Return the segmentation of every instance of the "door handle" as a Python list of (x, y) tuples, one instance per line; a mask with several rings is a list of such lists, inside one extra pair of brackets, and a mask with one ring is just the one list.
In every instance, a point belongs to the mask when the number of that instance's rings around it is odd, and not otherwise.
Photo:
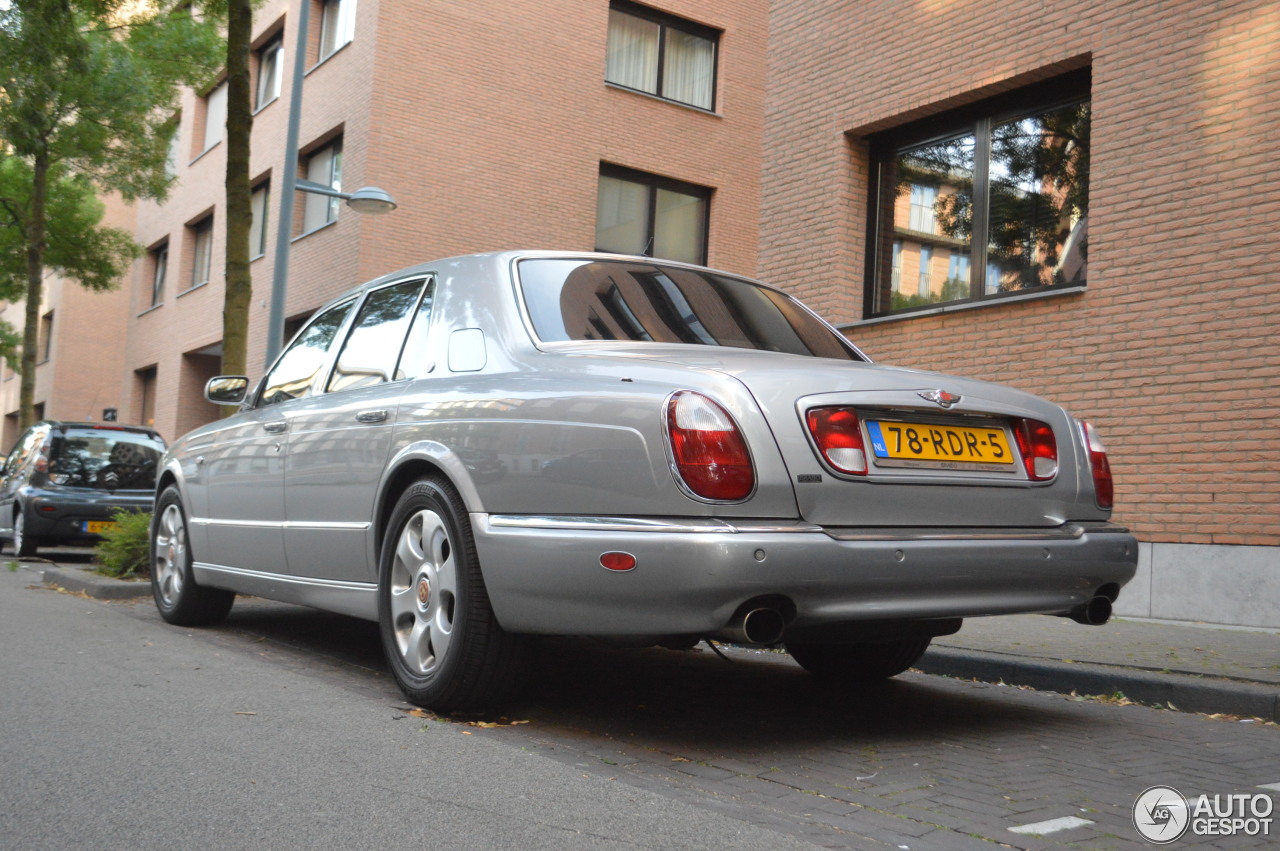
[(289, 426), (284, 422), (268, 422), (263, 424), (263, 427), (265, 431), (271, 434), (279, 434), (285, 432)]
[(356, 413), (355, 419), (361, 423), (375, 423), (384, 422), (388, 416), (388, 410), (367, 410)]

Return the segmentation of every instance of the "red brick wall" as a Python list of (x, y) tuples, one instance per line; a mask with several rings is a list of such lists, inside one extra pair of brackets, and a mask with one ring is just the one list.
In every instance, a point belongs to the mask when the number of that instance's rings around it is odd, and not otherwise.
[[(594, 243), (598, 167), (602, 160), (714, 188), (708, 249), (712, 265), (754, 274), (756, 264), (767, 17), (767, 0), (660, 0), (651, 6), (721, 30), (717, 115), (608, 87), (604, 81), (608, 2), (573, 0), (426, 0), (359, 0), (354, 40), (307, 74), (300, 144), (304, 150), (339, 129), (343, 136), (343, 189), (373, 184), (389, 190), (400, 205), (392, 215), (363, 217), (344, 207), (337, 223), (292, 242), (286, 317), (306, 313), (357, 283), (414, 263), (466, 252), (522, 247), (590, 250)], [(171, 439), (193, 424), (189, 412), (203, 406), (193, 380), (183, 378), (180, 358), (221, 340), (224, 149), (220, 144), (179, 169), (180, 183), (165, 205), (140, 205), (137, 241), (149, 246), (168, 235), (174, 265), (162, 307), (151, 310), (147, 262), (135, 264), (124, 396), (132, 397), (133, 369), (157, 365), (157, 426)], [(290, 13), (284, 25), (285, 70), (282, 98), (256, 113), (252, 177), (272, 177), (267, 256), (252, 262), (254, 293), (250, 333), (250, 372), (260, 375), (265, 342), (296, 21)], [(189, 265), (175, 262), (190, 253), (185, 225), (211, 207), (214, 211), (214, 259), (211, 285), (180, 295)], [(189, 95), (183, 105), (180, 150), (192, 150), (191, 135), (200, 130), (201, 103)], [(256, 12), (255, 35), (276, 29), (290, 2), (271, 0)], [(317, 6), (310, 27), (319, 31)]]
[(1048, 396), (1098, 425), (1107, 441), (1117, 482), (1117, 516), (1150, 542), (1280, 545), (1280, 460), (1274, 395), (1280, 384), (1280, 352), (1274, 327), (1280, 315), (1280, 277), (1270, 256), (1280, 197), (1272, 172), (1280, 123), (1280, 3), (1112, 2), (1093, 0), (1056, 6), (1007, 0), (844, 3), (782, 0), (773, 4), (760, 260), (762, 276), (790, 288), (838, 323), (862, 320), (869, 156), (863, 136), (1082, 64), (1092, 65), (1093, 127), (1089, 285), (1083, 294), (851, 327), (848, 334), (878, 360), (1002, 381)]

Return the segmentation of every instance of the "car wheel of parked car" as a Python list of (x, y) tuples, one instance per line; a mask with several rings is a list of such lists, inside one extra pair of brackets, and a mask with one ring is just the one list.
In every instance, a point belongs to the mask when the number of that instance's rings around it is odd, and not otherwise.
[(493, 613), (481, 573), (464, 503), (447, 481), (426, 477), (410, 487), (400, 498), (389, 521), (380, 560), (378, 596), (380, 628), (384, 650), (395, 678), (406, 696), (418, 705), (442, 711), (477, 708), (515, 690), (524, 669), (524, 639), (502, 631)]
[(24, 509), (18, 505), (15, 509), (12, 544), (15, 555), (22, 558), (35, 556), (39, 545), (38, 540), (33, 536), (26, 534)]
[(787, 649), (798, 664), (817, 677), (841, 681), (869, 681), (889, 678), (906, 671), (921, 657), (930, 644), (931, 638), (925, 637), (882, 642), (847, 644), (787, 644)]
[(200, 626), (218, 623), (226, 617), (235, 599), (235, 593), (198, 585), (193, 578), (186, 517), (179, 491), (174, 485), (164, 490), (157, 501), (151, 537), (151, 569), (153, 594), (160, 614), (169, 623), (185, 626)]

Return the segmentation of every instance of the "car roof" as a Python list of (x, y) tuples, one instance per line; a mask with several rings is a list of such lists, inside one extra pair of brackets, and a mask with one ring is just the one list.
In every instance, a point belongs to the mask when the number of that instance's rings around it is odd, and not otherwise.
[(40, 421), (35, 425), (48, 425), (54, 428), (66, 429), (71, 428), (92, 429), (133, 432), (146, 434), (159, 437), (161, 433), (150, 427), (137, 425), (84, 421), (73, 421), (45, 419)]

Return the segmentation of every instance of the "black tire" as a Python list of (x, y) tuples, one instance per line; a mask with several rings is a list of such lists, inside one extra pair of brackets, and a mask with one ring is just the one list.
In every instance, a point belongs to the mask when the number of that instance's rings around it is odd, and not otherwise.
[(887, 679), (905, 671), (918, 661), (930, 644), (931, 638), (925, 637), (882, 642), (847, 644), (787, 644), (787, 649), (797, 663), (815, 676), (826, 680), (844, 682), (866, 682)]
[(157, 500), (151, 531), (150, 567), (153, 596), (162, 618), (169, 623), (182, 626), (204, 626), (218, 623), (225, 619), (234, 602), (235, 594), (229, 591), (202, 586), (196, 583), (192, 570), (192, 558), (187, 531), (187, 518), (177, 486), (168, 486)]
[(16, 506), (14, 511), (12, 547), (16, 556), (20, 558), (34, 557), (37, 553), (40, 542), (36, 537), (25, 533), (25, 509), (20, 506)]
[(527, 643), (522, 637), (504, 632), (494, 616), (480, 568), (464, 502), (446, 480), (429, 476), (410, 486), (398, 500), (385, 533), (379, 565), (378, 604), (380, 631), (386, 658), (399, 687), (412, 703), (438, 711), (481, 710), (515, 692), (522, 684), (526, 670)]

